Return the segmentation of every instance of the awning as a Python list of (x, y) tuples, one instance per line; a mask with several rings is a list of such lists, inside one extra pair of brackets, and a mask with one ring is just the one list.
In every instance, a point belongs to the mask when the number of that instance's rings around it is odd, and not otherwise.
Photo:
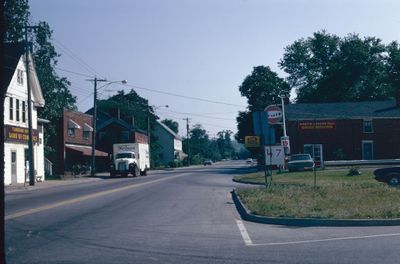
[(70, 119), (68, 122), (68, 128), (80, 129), (80, 126), (74, 121)]
[[(76, 151), (81, 152), (83, 156), (91, 156), (92, 154), (92, 147), (88, 146), (66, 146), (67, 149), (70, 149)], [(108, 156), (108, 153), (102, 151), (96, 150), (95, 151), (95, 156), (99, 156), (106, 157)]]
[(93, 132), (93, 128), (89, 125), (86, 123), (84, 123), (83, 130), (84, 131), (86, 131)]

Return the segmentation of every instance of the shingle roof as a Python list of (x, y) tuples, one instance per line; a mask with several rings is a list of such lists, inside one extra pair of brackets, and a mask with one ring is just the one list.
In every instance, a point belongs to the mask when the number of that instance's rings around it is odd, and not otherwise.
[(356, 102), (325, 103), (310, 103), (290, 104), (285, 106), (285, 112), (286, 118), (290, 120), (307, 119), (337, 119), (360, 118), (400, 118), (400, 108), (396, 106), (396, 102), (393, 98), (392, 100), (378, 101)]
[(176, 133), (163, 123), (157, 120), (157, 124), (161, 126), (163, 128), (175, 138), (175, 139), (182, 140), (182, 138)]

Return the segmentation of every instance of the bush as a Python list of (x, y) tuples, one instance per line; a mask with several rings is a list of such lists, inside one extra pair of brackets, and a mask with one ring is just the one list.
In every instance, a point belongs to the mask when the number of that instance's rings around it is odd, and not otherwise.
[(172, 161), (168, 163), (168, 167), (172, 168), (176, 168), (181, 167), (183, 166), (183, 162), (182, 161), (174, 160), (176, 161)]
[(354, 167), (350, 168), (350, 169), (347, 175), (348, 176), (354, 176), (361, 175), (361, 173), (358, 167)]

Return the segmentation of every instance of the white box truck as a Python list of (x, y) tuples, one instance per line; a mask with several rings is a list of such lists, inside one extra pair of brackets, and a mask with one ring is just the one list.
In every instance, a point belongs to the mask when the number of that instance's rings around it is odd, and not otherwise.
[(149, 152), (149, 144), (133, 143), (122, 143), (118, 144), (113, 144), (113, 151), (112, 162), (110, 170), (110, 176), (114, 177), (118, 175), (126, 177), (130, 174), (135, 177), (139, 175), (143, 176), (147, 175), (147, 171), (150, 167)]

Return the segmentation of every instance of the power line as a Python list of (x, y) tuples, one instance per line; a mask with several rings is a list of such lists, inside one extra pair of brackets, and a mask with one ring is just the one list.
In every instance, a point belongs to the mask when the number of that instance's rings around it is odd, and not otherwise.
[(166, 109), (162, 110), (162, 111), (174, 113), (184, 115), (188, 115), (200, 117), (212, 119), (224, 120), (233, 121), (234, 119), (225, 118), (217, 117), (210, 116), (206, 115), (199, 114), (187, 112), (180, 112), (171, 110), (167, 110)]
[(55, 69), (65, 72), (71, 73), (79, 76), (87, 77), (89, 78), (93, 76), (91, 75), (86, 74), (75, 72), (70, 70), (62, 69), (64, 68), (55, 67)]
[(53, 38), (58, 45), (56, 44), (57, 46), (66, 52), (69, 57), (71, 57), (74, 61), (87, 70), (87, 71), (93, 73), (91, 74), (102, 76), (96, 70), (76, 55), (68, 48), (59, 41), (57, 39)]
[(132, 88), (140, 89), (156, 93), (172, 96), (188, 99), (206, 102), (211, 103), (224, 105), (238, 107), (245, 107), (243, 108), (247, 107), (243, 105), (233, 104), (229, 103), (220, 101), (212, 100), (196, 97), (189, 96), (176, 94), (175, 93), (167, 92), (162, 91), (148, 88), (143, 87), (134, 85), (125, 85)]

